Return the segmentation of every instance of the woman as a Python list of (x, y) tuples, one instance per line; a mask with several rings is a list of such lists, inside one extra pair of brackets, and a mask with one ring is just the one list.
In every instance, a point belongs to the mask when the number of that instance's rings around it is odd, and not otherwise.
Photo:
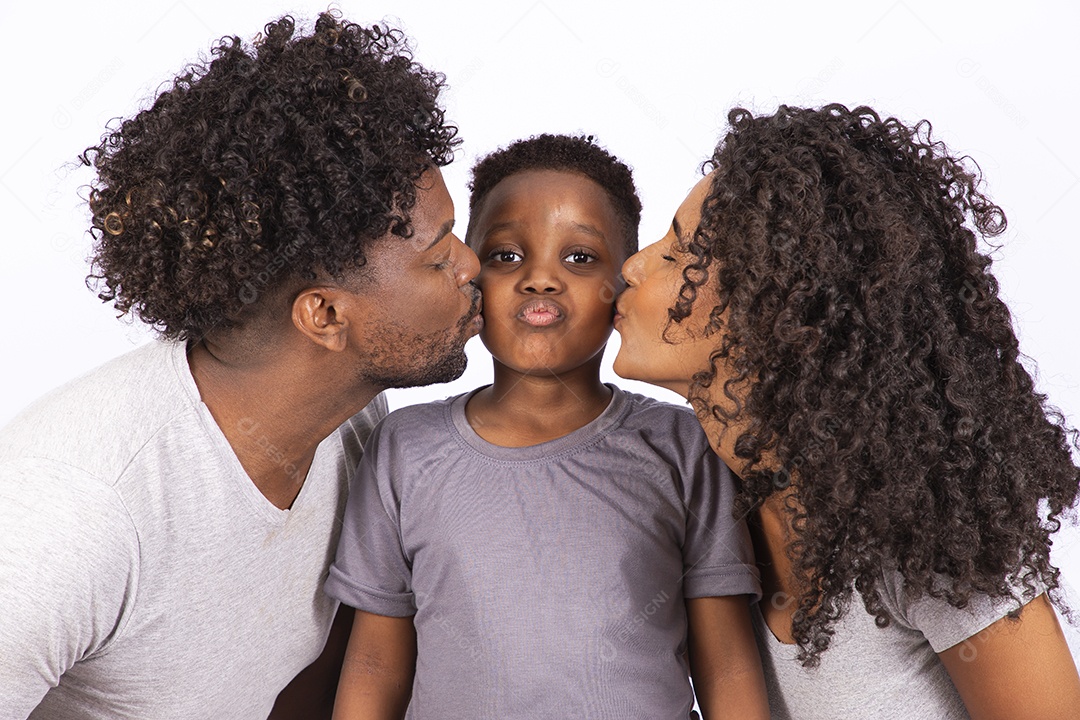
[(669, 235), (626, 261), (616, 324), (623, 342), (614, 367), (619, 374), (673, 389), (692, 402), (715, 450), (743, 480), (734, 513), (749, 515), (766, 595), (754, 615), (775, 717), (1046, 718), (1080, 717), (1080, 679), (1049, 597), (1065, 610), (1048, 545), (1059, 515), (1076, 501), (1080, 474), (1069, 453), (1077, 437), (1045, 402), (1021, 364), (1010, 317), (976, 238), (1003, 232), (1005, 214), (978, 190), (979, 176), (931, 138), (928, 122), (910, 127), (866, 109), (834, 105), (816, 110), (783, 107), (767, 118), (737, 109), (704, 177), (677, 211)]

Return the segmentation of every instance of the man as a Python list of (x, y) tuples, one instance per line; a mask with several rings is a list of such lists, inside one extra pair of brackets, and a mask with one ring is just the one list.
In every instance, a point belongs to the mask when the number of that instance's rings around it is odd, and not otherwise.
[[(162, 339), (115, 360), (39, 400), (0, 433), (0, 718), (266, 718), (285, 685), (275, 717), (297, 708), (309, 718), (331, 700), (340, 647), (327, 639), (337, 606), (320, 590), (336, 543), (348, 482), (372, 425), (386, 412), (381, 389), (453, 380), (465, 369), (464, 343), (479, 327), (478, 259), (452, 234), (453, 206), (440, 174), (457, 141), (437, 102), (443, 79), (415, 64), (398, 30), (352, 26), (324, 13), (307, 36), (296, 34), (291, 17), (270, 24), (254, 49), (226, 38), (209, 64), (188, 69), (146, 110), (119, 126), (83, 157), (99, 171), (90, 199), (96, 241), (93, 273), (103, 298), (159, 329)], [(334, 629), (347, 632), (348, 617)]]

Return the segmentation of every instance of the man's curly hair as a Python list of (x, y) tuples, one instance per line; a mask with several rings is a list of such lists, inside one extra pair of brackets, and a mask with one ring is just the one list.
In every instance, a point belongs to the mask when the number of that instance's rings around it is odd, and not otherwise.
[(1058, 592), (1059, 570), (1049, 562), (1050, 535), (1060, 527), (1059, 517), (1076, 502), (1080, 473), (1071, 456), (1078, 436), (1040, 394), (1021, 362), (1017, 338), (979, 240), (1005, 231), (1005, 213), (982, 192), (979, 171), (932, 139), (928, 121), (910, 127), (895, 118), (882, 119), (871, 108), (830, 105), (819, 110), (782, 107), (772, 116), (756, 117), (742, 108), (729, 113), (730, 129), (705, 167), (714, 172), (699, 228), (683, 249), (692, 256), (670, 320), (676, 323), (688, 317), (695, 302), (709, 303), (709, 329), (718, 338), (710, 370), (695, 375), (690, 396), (697, 410), (737, 429), (735, 453), (743, 462), (735, 514), (744, 515), (775, 493), (783, 493), (794, 533), (793, 571), (802, 588), (791, 628), (804, 664), (816, 665), (856, 589), (880, 628), (891, 623), (881, 597), (883, 572), (899, 572), (909, 597), (931, 596), (963, 608), (975, 594), (1008, 599), (1017, 607), (1044, 589), (1067, 612)]
[(383, 25), (361, 27), (326, 13), (319, 16), (310, 35), (295, 34), (295, 20), (287, 15), (267, 25), (261, 38), (247, 48), (238, 37), (225, 37), (212, 49), (212, 61), (187, 67), (148, 109), (121, 123), (81, 157), (99, 173), (89, 195), (95, 250), (89, 284), (99, 280), (100, 298), (156, 327), (165, 338), (199, 338), (212, 329), (236, 326), (245, 308), (288, 278), (334, 277), (364, 264), (367, 242), (390, 232), (405, 238), (411, 234), (409, 213), (416, 201), (416, 183), (427, 168), (449, 164), (457, 143), (455, 127), (446, 123), (437, 99), (445, 78), (414, 63), (402, 31)]
[(638, 231), (642, 206), (633, 180), (631, 168), (597, 144), (593, 136), (577, 136), (542, 134), (517, 141), (486, 156), (474, 165), (470, 185), (470, 234), (487, 195), (500, 182), (511, 175), (530, 170), (553, 170), (577, 173), (588, 177), (605, 190), (622, 225), (625, 234), (623, 249), (627, 258), (638, 250)]

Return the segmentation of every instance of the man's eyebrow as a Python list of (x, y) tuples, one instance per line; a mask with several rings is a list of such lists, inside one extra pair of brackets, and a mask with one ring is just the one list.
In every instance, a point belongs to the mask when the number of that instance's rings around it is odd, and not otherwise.
[(677, 219), (678, 218), (673, 217), (672, 222), (672, 227), (677, 238), (680, 242), (683, 240), (683, 236), (682, 229)]
[(426, 250), (430, 249), (439, 243), (445, 236), (451, 232), (455, 223), (455, 219), (450, 219), (443, 224), (439, 229), (433, 241), (424, 249)]

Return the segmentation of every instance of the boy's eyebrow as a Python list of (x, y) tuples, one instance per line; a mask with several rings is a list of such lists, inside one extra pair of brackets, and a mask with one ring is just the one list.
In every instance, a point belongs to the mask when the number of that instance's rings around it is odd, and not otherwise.
[(683, 238), (682, 229), (677, 219), (678, 218), (673, 217), (672, 222), (672, 227), (677, 238), (681, 242)]
[(595, 226), (583, 223), (574, 223), (573, 226), (576, 230), (595, 236), (602, 240), (606, 240), (606, 237), (602, 231), (595, 227)]
[(485, 238), (494, 233), (500, 231), (514, 228), (520, 225), (519, 221), (510, 220), (512, 221), (506, 221), (494, 224), (487, 228), (484, 234)]
[[(485, 231), (483, 237), (487, 237), (497, 232), (505, 230), (511, 230), (520, 226), (522, 222), (515, 220), (510, 220), (491, 225)], [(606, 240), (605, 234), (599, 229), (593, 225), (585, 223), (572, 223), (570, 226), (575, 230), (594, 236), (602, 240)]]
[(433, 241), (424, 249), (426, 250), (430, 249), (440, 242), (446, 235), (450, 233), (455, 223), (455, 219), (450, 219), (443, 224), (439, 229)]

